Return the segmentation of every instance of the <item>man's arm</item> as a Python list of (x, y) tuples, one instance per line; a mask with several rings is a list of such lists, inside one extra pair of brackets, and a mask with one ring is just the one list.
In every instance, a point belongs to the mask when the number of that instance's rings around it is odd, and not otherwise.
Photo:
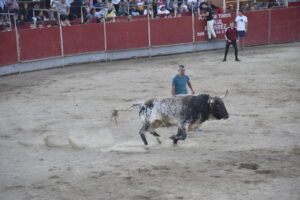
[(171, 95), (174, 96), (175, 96), (175, 86), (173, 84), (171, 90)]
[(245, 22), (245, 32), (247, 32), (248, 28), (248, 22)]
[(190, 81), (188, 79), (187, 85), (188, 84), (189, 89), (190, 88), (192, 94), (196, 94), (195, 93), (193, 89)]

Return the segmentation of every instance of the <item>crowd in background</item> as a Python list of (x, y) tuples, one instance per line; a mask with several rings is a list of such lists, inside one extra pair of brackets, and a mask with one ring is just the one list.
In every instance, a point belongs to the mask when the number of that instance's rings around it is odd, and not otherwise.
[[(72, 25), (72, 19), (80, 18), (83, 23), (88, 23), (91, 21), (101, 22), (104, 18), (108, 21), (115, 21), (116, 16), (128, 16), (129, 19), (132, 16), (146, 15), (150, 14), (152, 18), (159, 16), (169, 17), (167, 16), (179, 16), (183, 13), (187, 12), (196, 11), (201, 8), (201, 4), (206, 3), (213, 9), (217, 9), (217, 7), (212, 4), (211, 0), (56, 0), (46, 0), (22, 1), (21, 3), (16, 0), (0, 0), (0, 13), (9, 13), (15, 15), (0, 15), (0, 25), (2, 25), (2, 30), (6, 31), (11, 29), (12, 25), (16, 19), (17, 26), (27, 22), (31, 22), (30, 27), (32, 28), (48, 26), (58, 26), (58, 23), (44, 23), (47, 21), (55, 21), (59, 18), (62, 26), (68, 26)], [(257, 10), (257, 4), (251, 4), (248, 8), (255, 6)], [(37, 9), (52, 9), (47, 11)]]

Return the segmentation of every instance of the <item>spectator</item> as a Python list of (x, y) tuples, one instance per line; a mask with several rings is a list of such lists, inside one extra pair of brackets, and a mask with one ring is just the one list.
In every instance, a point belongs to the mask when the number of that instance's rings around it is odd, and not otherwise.
[(136, 5), (137, 3), (137, 9), (140, 15), (143, 15), (145, 8), (145, 2), (142, 0), (137, 0)]
[(161, 7), (165, 6), (164, 7), (166, 6), (165, 1), (161, 0), (157, 0), (156, 6), (157, 8), (157, 14), (160, 14), (158, 13), (161, 8)]
[[(12, 3), (8, 3), (6, 9), (5, 7), (4, 13), (13, 14), (17, 15), (18, 13), (18, 11), (17, 10), (13, 8), (13, 4)], [(11, 24), (14, 24), (14, 17), (16, 16), (12, 15), (8, 15), (9, 20)]]
[(197, 0), (187, 0), (187, 6), (189, 10), (190, 11), (194, 11), (198, 9), (197, 6)]
[(93, 4), (95, 5), (93, 6), (101, 9), (105, 8), (105, 2), (104, 4), (103, 0), (97, 0), (97, 3)]
[(43, 21), (37, 21), (37, 27), (40, 28), (44, 28), (44, 26)]
[(7, 3), (7, 0), (0, 0), (0, 13), (4, 13), (5, 11), (5, 7)]
[(127, 16), (129, 15), (128, 10), (129, 12), (129, 4), (127, 0), (121, 0), (119, 6), (119, 13), (118, 11), (117, 16)]
[(160, 14), (158, 15), (163, 14), (169, 15), (170, 13), (171, 12), (164, 7), (166, 6), (161, 6), (160, 9), (159, 9), (157, 14)]
[(70, 9), (70, 5), (65, 1), (67, 0), (62, 0), (59, 2), (55, 2), (55, 6), (58, 12), (58, 13), (60, 16), (61, 21), (63, 26), (69, 26), (71, 25), (69, 21), (68, 17), (70, 17), (69, 15)]
[(6, 4), (7, 2), (7, 4), (11, 4), (13, 9), (18, 10), (19, 8), (17, 1), (18, 0), (7, 0)]
[[(118, 13), (120, 0), (112, 0), (112, 4), (113, 4), (115, 12), (114, 10), (114, 12)], [(111, 11), (112, 11), (112, 10), (111, 9)]]
[(131, 3), (130, 8), (130, 14), (133, 16), (139, 16), (140, 14), (137, 8), (137, 5), (135, 1), (130, 1), (130, 5)]
[(24, 20), (26, 22), (32, 21), (33, 13), (32, 9), (28, 7), (28, 4), (26, 3), (24, 3), (23, 7), (19, 10), (19, 14), (20, 18)]
[(81, 0), (74, 0), (70, 5), (70, 14), (71, 12), (73, 16), (74, 14), (74, 17), (78, 18), (81, 17), (81, 8), (83, 5), (83, 1)]
[(235, 50), (235, 61), (240, 61), (238, 57), (237, 40), (238, 42), (238, 32), (236, 28), (234, 27), (234, 23), (232, 20), (229, 24), (229, 26), (226, 30), (225, 34), (226, 44), (225, 54), (224, 57), (223, 62), (226, 62), (228, 51), (231, 44), (234, 48)]
[(149, 4), (145, 10), (144, 11), (143, 15), (148, 15), (148, 12), (150, 16), (151, 15), (153, 19), (153, 13), (154, 15), (152, 5)]
[(43, 11), (40, 11), (38, 15), (36, 17), (37, 22), (42, 22), (46, 19), (45, 18)]
[(193, 91), (189, 76), (185, 75), (185, 67), (182, 65), (181, 64), (178, 68), (178, 74), (173, 77), (172, 82), (172, 87), (171, 92), (172, 96), (183, 94), (188, 94), (188, 91), (186, 86), (187, 84), (190, 89), (192, 94), (195, 94), (194, 89)]
[(242, 10), (239, 10), (238, 12), (238, 16), (236, 16), (235, 21), (237, 24), (237, 30), (239, 35), (240, 41), (239, 45), (242, 50), (244, 47), (244, 42), (248, 26), (248, 18), (244, 15)]
[(2, 24), (3, 30), (2, 31), (4, 32), (13, 30), (11, 28), (11, 24), (6, 22)]
[(188, 8), (185, 2), (183, 1), (180, 5), (178, 10), (180, 13), (189, 12)]
[(90, 21), (90, 19), (95, 18), (96, 18), (96, 12), (94, 8), (92, 8), (89, 13), (86, 14), (85, 19), (85, 23), (89, 23)]
[(106, 3), (105, 7), (107, 8), (105, 9), (111, 10), (115, 9), (115, 8), (111, 0), (107, 0)]
[(212, 9), (219, 9), (219, 7), (215, 6), (212, 2), (212, 0), (208, 0), (207, 4), (208, 2), (208, 7), (210, 7)]
[(202, 7), (206, 12), (206, 14), (202, 15), (201, 16), (200, 11), (198, 8), (199, 21), (201, 18), (202, 20), (204, 16), (205, 17), (207, 22), (207, 26), (208, 40), (211, 41), (211, 34), (216, 40), (216, 36), (213, 25), (214, 25), (214, 21), (212, 13), (212, 9), (208, 7), (208, 5), (209, 4), (205, 3), (201, 5), (203, 6)]
[(112, 10), (108, 10), (108, 12), (106, 16), (106, 17), (108, 21), (113, 20), (111, 21), (115, 22), (116, 13), (115, 9), (110, 9)]

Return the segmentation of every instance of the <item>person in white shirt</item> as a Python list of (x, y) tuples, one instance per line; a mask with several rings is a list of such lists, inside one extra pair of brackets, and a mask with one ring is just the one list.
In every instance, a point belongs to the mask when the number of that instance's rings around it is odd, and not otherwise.
[(165, 8), (165, 6), (162, 6), (159, 10), (158, 8), (158, 13), (156, 14), (166, 14), (166, 15), (170, 14), (170, 11)]
[(243, 49), (244, 47), (244, 42), (246, 34), (248, 27), (248, 18), (244, 15), (242, 10), (239, 10), (238, 13), (238, 17), (237, 15), (235, 21), (237, 24), (237, 29), (239, 36), (240, 41), (239, 44), (240, 48)]
[(111, 0), (111, 1), (114, 6), (116, 13), (118, 13), (120, 0)]

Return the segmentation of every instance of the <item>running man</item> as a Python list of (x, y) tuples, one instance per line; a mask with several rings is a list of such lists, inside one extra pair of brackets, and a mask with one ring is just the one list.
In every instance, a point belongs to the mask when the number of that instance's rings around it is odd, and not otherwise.
[(189, 76), (185, 75), (185, 69), (184, 65), (180, 65), (178, 68), (178, 74), (173, 77), (172, 82), (172, 87), (171, 92), (172, 96), (183, 94), (188, 94), (188, 91), (186, 86), (187, 84), (190, 89), (192, 94), (195, 94), (194, 89), (193, 91)]

